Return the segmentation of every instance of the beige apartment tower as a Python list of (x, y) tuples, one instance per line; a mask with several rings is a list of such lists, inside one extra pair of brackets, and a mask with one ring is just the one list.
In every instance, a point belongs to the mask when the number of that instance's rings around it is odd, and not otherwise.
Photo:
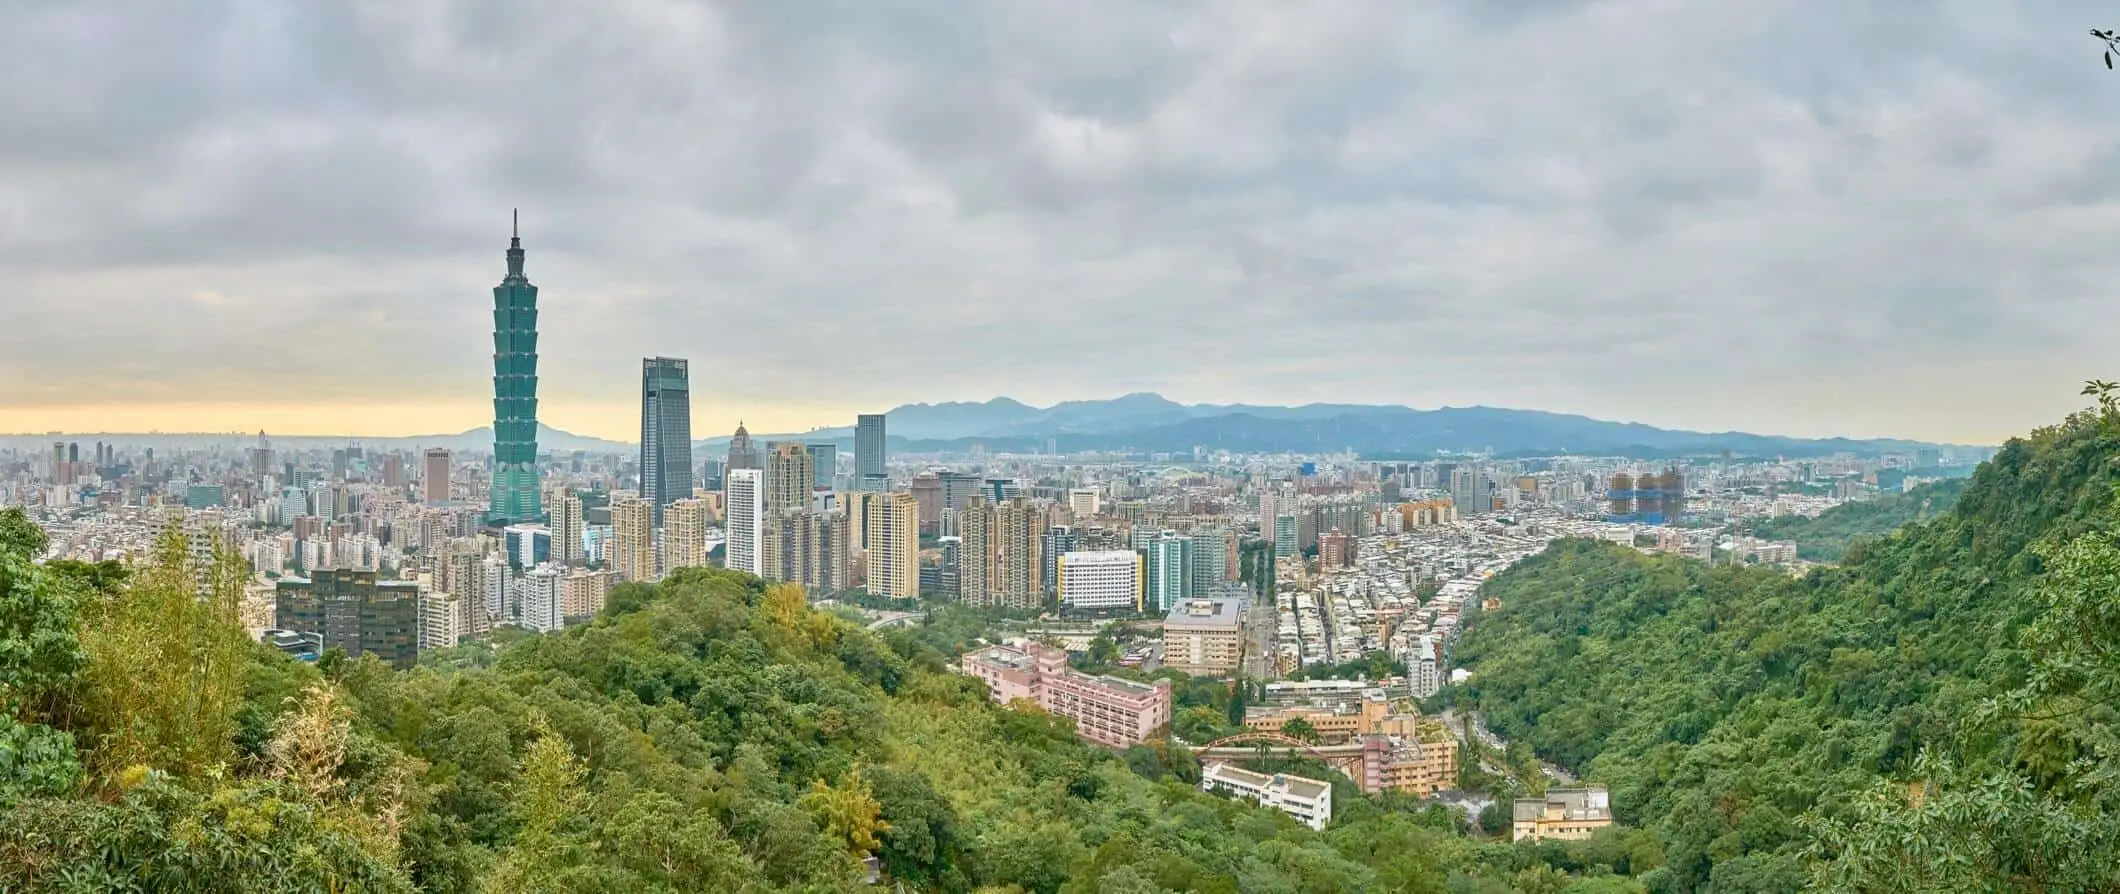
[(607, 551), (609, 558), (608, 567), (617, 572), (622, 580), (645, 583), (657, 580), (652, 506), (644, 500), (633, 497), (614, 502), (610, 507), (612, 522), (612, 539)]
[(708, 565), (707, 531), (713, 511), (707, 501), (697, 498), (686, 498), (672, 502), (665, 511), (665, 522), (663, 536), (663, 568), (665, 573), (684, 567), (704, 567)]
[(972, 605), (991, 605), (991, 583), (993, 571), (993, 513), (984, 497), (973, 496), (967, 499), (957, 518), (959, 538), (959, 599)]
[(766, 477), (767, 495), (765, 513), (769, 518), (787, 510), (808, 510), (814, 483), (814, 461), (805, 442), (777, 442), (772, 445), (767, 461)]
[(993, 539), (994, 571), (988, 587), (993, 603), (1007, 608), (1028, 609), (1038, 607), (1042, 601), (1041, 535), (1046, 527), (1043, 511), (1026, 498), (1015, 497), (996, 505), (993, 511)]
[(579, 566), (585, 564), (586, 559), (584, 543), (584, 509), (581, 499), (569, 492), (563, 491), (554, 495), (549, 502), (551, 538), (551, 557), (553, 561), (566, 566)]
[(868, 517), (864, 526), (868, 541), (866, 591), (871, 594), (906, 599), (918, 598), (919, 593), (918, 560), (918, 503), (910, 493), (894, 492), (871, 497), (867, 502)]

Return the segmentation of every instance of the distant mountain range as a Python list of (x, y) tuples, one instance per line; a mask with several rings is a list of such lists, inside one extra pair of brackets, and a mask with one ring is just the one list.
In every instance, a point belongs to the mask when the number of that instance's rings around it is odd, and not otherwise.
[[(1422, 410), (1389, 405), (1313, 404), (1291, 407), (1236, 404), (1181, 404), (1152, 393), (1136, 393), (1108, 400), (1067, 401), (1040, 409), (1003, 396), (984, 402), (917, 403), (899, 406), (886, 413), (892, 450), (906, 452), (962, 451), (977, 443), (994, 452), (1043, 451), (1049, 439), (1060, 451), (1190, 452), (1195, 446), (1239, 452), (1354, 452), (1366, 456), (1424, 457), (1439, 452), (1489, 452), (1504, 456), (1578, 454), (1646, 457), (1730, 453), (1751, 456), (1812, 456), (1838, 453), (1873, 454), (1952, 446), (1893, 439), (1809, 439), (1736, 432), (1696, 432), (1541, 411), (1479, 407)], [(483, 427), (459, 433), (395, 438), (275, 437), (274, 445), (300, 448), (335, 447), (354, 442), (376, 450), (439, 446), (461, 451), (490, 450), (491, 429)], [(254, 436), (227, 434), (0, 435), (0, 443), (21, 448), (41, 448), (56, 439), (199, 447), (211, 444), (246, 446)], [(629, 452), (638, 448), (631, 443), (584, 436), (540, 425), (540, 448), (556, 451)], [(795, 439), (836, 442), (851, 450), (851, 426), (782, 434), (752, 433), (755, 440)], [(725, 450), (728, 435), (694, 442), (697, 449)]]
[[(1152, 393), (1136, 393), (1109, 400), (1068, 401), (1040, 409), (1003, 396), (984, 402), (909, 403), (886, 412), (892, 449), (918, 452), (963, 450), (978, 442), (991, 451), (1037, 451), (1050, 439), (1060, 451), (1190, 452), (1195, 445), (1239, 452), (1334, 452), (1348, 450), (1367, 456), (1427, 456), (1441, 451), (1528, 455), (1573, 454), (1659, 456), (1730, 452), (1740, 455), (1823, 455), (1841, 452), (1871, 454), (1950, 446), (1895, 439), (1809, 439), (1736, 432), (1695, 432), (1543, 411), (1474, 407), (1422, 410), (1390, 405), (1310, 404), (1293, 407), (1235, 404), (1181, 404)], [(851, 444), (852, 427), (831, 427), (800, 434), (754, 435), (754, 439), (799, 438)], [(725, 447), (727, 437), (701, 442), (704, 447)]]

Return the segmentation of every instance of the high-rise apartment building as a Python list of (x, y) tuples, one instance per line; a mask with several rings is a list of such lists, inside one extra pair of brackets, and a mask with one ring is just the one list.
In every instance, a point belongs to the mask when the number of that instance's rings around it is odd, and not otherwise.
[(1035, 608), (1042, 603), (1040, 544), (1045, 528), (1042, 511), (1025, 497), (1014, 497), (994, 506), (994, 573), (989, 585), (995, 603), (1005, 607), (1023, 609)]
[(550, 505), (551, 553), (552, 561), (568, 566), (579, 566), (586, 563), (584, 541), (584, 508), (582, 498), (570, 492), (562, 492), (553, 498)]
[(600, 613), (604, 607), (608, 593), (616, 575), (609, 570), (599, 571), (576, 569), (561, 579), (562, 610), (566, 618), (577, 619), (590, 618)]
[(348, 569), (315, 569), (306, 577), (283, 577), (275, 582), (275, 627), (321, 636), (324, 649), (341, 648), (350, 658), (371, 653), (395, 667), (406, 670), (417, 662), (421, 623), (417, 581), (379, 580), (376, 571)]
[(1237, 547), (1227, 529), (1218, 527), (1202, 527), (1191, 531), (1193, 572), (1192, 583), (1188, 597), (1203, 597), (1214, 591), (1222, 582), (1233, 579), (1232, 571), (1238, 566), (1230, 557)]
[(1187, 598), (1194, 587), (1193, 540), (1167, 529), (1150, 538), (1142, 551), (1145, 557), (1147, 589), (1144, 608), (1156, 611), (1167, 611)]
[(523, 272), (525, 257), (517, 230), (506, 254), (508, 275), (494, 289), (494, 467), (489, 490), (489, 520), (498, 523), (538, 520), (542, 515), (537, 457), (537, 287), (529, 282)]
[(724, 506), (726, 517), (725, 567), (763, 577), (765, 573), (763, 545), (765, 522), (765, 497), (764, 472), (756, 468), (731, 468), (724, 475)]
[(869, 543), (866, 589), (869, 594), (909, 599), (919, 596), (918, 554), (918, 509), (913, 497), (907, 493), (886, 493), (867, 501), (868, 517), (864, 525)]
[(918, 504), (921, 531), (930, 534), (939, 531), (943, 510), (941, 477), (931, 472), (924, 472), (912, 476), (909, 489)]
[(782, 512), (808, 509), (814, 485), (814, 466), (806, 444), (799, 442), (776, 442), (770, 445), (765, 478), (767, 495), (765, 506), (766, 514), (770, 517)]
[(840, 511), (815, 511), (804, 509), (785, 512), (766, 519), (765, 562), (767, 579), (794, 583), (816, 592), (835, 593), (851, 588), (851, 554), (848, 548), (850, 527), (847, 515)]
[(959, 599), (973, 605), (992, 605), (993, 551), (994, 547), (993, 512), (983, 497), (975, 495), (968, 499), (957, 516), (959, 544), (958, 549)]
[(855, 441), (855, 474), (857, 481), (867, 482), (887, 475), (886, 448), (886, 416), (882, 414), (859, 414), (857, 418)]
[(658, 580), (652, 508), (646, 501), (638, 498), (615, 500), (610, 507), (613, 528), (609, 566), (627, 581), (644, 583)]
[(423, 502), (431, 504), (445, 503), (450, 500), (450, 483), (452, 464), (452, 452), (443, 448), (429, 448), (424, 453), (422, 470), (421, 493)]
[(706, 567), (708, 563), (707, 531), (713, 513), (707, 500), (689, 497), (671, 503), (666, 509), (663, 527), (663, 569), (665, 573), (686, 567)]
[(691, 415), (687, 361), (679, 358), (655, 357), (643, 359), (642, 374), (641, 444), (639, 463), (642, 497), (651, 504), (654, 522), (659, 527), (663, 525), (667, 506), (675, 501), (692, 497), (693, 483), (690, 425)]

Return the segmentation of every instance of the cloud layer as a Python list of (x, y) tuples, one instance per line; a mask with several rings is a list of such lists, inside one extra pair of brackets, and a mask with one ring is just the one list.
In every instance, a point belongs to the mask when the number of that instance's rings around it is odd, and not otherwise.
[(544, 387), (552, 425), (623, 437), (631, 425), (640, 355), (692, 357), (702, 433), (747, 414), (783, 425), (837, 423), (856, 409), (1003, 393), (1037, 402), (1156, 389), (1179, 400), (1517, 405), (1691, 427), (1991, 441), (2053, 419), (2077, 403), (2072, 383), (2113, 370), (2120, 228), (2120, 88), (2085, 31), (2110, 10), (2084, 3), (1823, 4), (1801, 0), (1343, 2), (658, 2), (135, 0), (0, 7), (0, 417), (0, 429), (107, 411), (113, 430), (156, 406), (212, 404), (300, 429), (394, 432), (389, 406), (483, 423), (490, 301), (511, 207), (522, 207), (530, 274), (543, 288)]

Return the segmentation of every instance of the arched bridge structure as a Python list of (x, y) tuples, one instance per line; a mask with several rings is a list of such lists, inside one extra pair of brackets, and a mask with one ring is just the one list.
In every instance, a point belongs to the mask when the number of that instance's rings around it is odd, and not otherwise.
[(1255, 730), (1232, 735), (1189, 748), (1201, 759), (1239, 760), (1256, 757), (1262, 752), (1279, 755), (1301, 754), (1323, 761), (1359, 783), (1364, 778), (1365, 748), (1359, 739), (1340, 745), (1326, 745), (1313, 743), (1277, 732)]

